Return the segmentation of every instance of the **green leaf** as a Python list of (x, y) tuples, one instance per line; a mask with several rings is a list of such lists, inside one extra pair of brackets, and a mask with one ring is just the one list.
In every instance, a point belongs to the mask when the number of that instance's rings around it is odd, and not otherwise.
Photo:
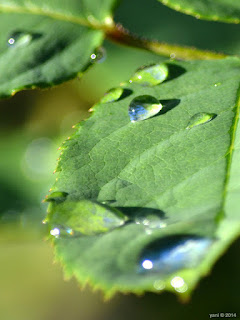
[(0, 8), (0, 26), (1, 30), (0, 41), (0, 67), (1, 71), (0, 80), (0, 97), (7, 97), (24, 88), (46, 87), (55, 85), (79, 75), (87, 69), (96, 60), (94, 55), (92, 60), (91, 55), (96, 52), (96, 48), (100, 46), (104, 37), (104, 30), (111, 27), (113, 22), (111, 17), (113, 6), (117, 0), (100, 0), (102, 1), (91, 0), (47, 1), (39, 1), (37, 0), (29, 2), (16, 0), (17, 1), (1, 1)]
[[(168, 62), (169, 76), (163, 83), (153, 86), (146, 86), (136, 82), (122, 84), (121, 96), (117, 91), (111, 90), (111, 98), (116, 91), (116, 100), (105, 99), (93, 108), (94, 112), (90, 118), (76, 126), (77, 132), (63, 144), (61, 157), (57, 167), (58, 177), (53, 188), (54, 210), (49, 207), (51, 222), (58, 223), (57, 212), (68, 219), (73, 217), (74, 221), (70, 228), (86, 223), (87, 216), (86, 211), (91, 215), (91, 206), (85, 206), (83, 215), (81, 210), (69, 209), (69, 204), (88, 200), (105, 204), (119, 210), (128, 217), (128, 222), (106, 233), (76, 236), (59, 237), (54, 240), (57, 260), (61, 260), (67, 275), (76, 277), (82, 285), (89, 281), (94, 287), (103, 289), (109, 297), (116, 291), (141, 293), (146, 290), (157, 292), (164, 289), (178, 292), (184, 297), (189, 295), (201, 277), (208, 273), (216, 261), (239, 234), (240, 149), (239, 106), (240, 59), (230, 58), (217, 61)], [(148, 119), (131, 123), (128, 112), (129, 105), (138, 96), (148, 97), (154, 97), (163, 105), (162, 110), (154, 116), (151, 112)], [(63, 200), (56, 201), (56, 192), (68, 195)], [(137, 111), (143, 111), (140, 105)]]
[(240, 5), (239, 1), (231, 0), (220, 0), (222, 1), (216, 0), (157, 0), (173, 9), (184, 13), (190, 15), (194, 16), (199, 19), (204, 19), (209, 20), (220, 21), (230, 23), (240, 23)]

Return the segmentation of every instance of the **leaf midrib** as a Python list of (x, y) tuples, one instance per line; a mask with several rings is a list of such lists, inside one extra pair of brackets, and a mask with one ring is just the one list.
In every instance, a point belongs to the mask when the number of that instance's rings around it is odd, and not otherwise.
[(49, 10), (50, 11), (43, 10), (43, 9), (36, 6), (37, 7), (26, 8), (18, 6), (12, 5), (14, 6), (2, 5), (0, 3), (0, 13), (10, 13), (29, 14), (45, 16), (56, 20), (74, 23), (83, 26), (99, 30), (108, 30), (112, 29), (113, 25), (106, 24), (98, 22), (97, 20), (93, 20), (89, 21), (88, 19), (84, 19), (73, 15), (63, 14)]
[(230, 178), (231, 166), (233, 157), (235, 140), (236, 136), (237, 127), (238, 127), (240, 108), (240, 84), (237, 93), (236, 105), (235, 106), (236, 110), (232, 125), (230, 129), (231, 135), (230, 133), (231, 139), (230, 145), (226, 155), (227, 157), (227, 165), (226, 174), (225, 185), (223, 193), (222, 210), (216, 217), (216, 219), (220, 221), (223, 220), (220, 218), (224, 218), (223, 212), (227, 196)]

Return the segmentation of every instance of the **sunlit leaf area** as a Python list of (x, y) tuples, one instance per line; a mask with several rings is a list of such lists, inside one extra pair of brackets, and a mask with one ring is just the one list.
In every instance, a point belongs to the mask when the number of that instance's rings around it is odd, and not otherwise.
[[(240, 264), (239, 253), (239, 240), (233, 242), (226, 251), (221, 253), (219, 259), (197, 285), (189, 300), (184, 299), (179, 291), (177, 295), (172, 292), (164, 292), (161, 281), (154, 283), (158, 293), (147, 292), (141, 295), (117, 293), (108, 301), (100, 290), (94, 290), (88, 285), (80, 287), (75, 277), (68, 278), (59, 261), (55, 261), (54, 248), (48, 240), (49, 234), (48, 225), (41, 223), (46, 217), (48, 203), (43, 201), (49, 189), (56, 184), (57, 173), (53, 173), (57, 166), (57, 160), (60, 156), (62, 142), (75, 132), (74, 125), (90, 116), (89, 109), (101, 100), (108, 90), (133, 77), (135, 70), (140, 66), (163, 62), (166, 59), (146, 51), (121, 46), (105, 40), (102, 45), (101, 53), (103, 57), (98, 61), (93, 61), (90, 67), (82, 77), (76, 78), (58, 86), (42, 90), (37, 89), (18, 92), (10, 99), (0, 100), (0, 146), (1, 150), (0, 173), (0, 319), (7, 320), (84, 320), (161, 319), (198, 320), (209, 319), (209, 314), (224, 312), (239, 313)], [(240, 26), (199, 20), (175, 11), (154, 0), (123, 0), (115, 11), (114, 20), (139, 35), (160, 41), (191, 46), (231, 54), (240, 54)], [(200, 121), (204, 117), (214, 118), (215, 114), (203, 114), (193, 121)], [(6, 34), (6, 49), (8, 46), (9, 34)], [(95, 51), (90, 54), (94, 60)], [(145, 262), (146, 269), (150, 266)], [(67, 247), (67, 254), (71, 251)]]

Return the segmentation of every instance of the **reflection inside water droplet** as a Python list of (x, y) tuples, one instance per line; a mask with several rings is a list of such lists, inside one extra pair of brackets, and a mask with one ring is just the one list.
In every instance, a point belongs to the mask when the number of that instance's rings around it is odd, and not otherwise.
[(136, 83), (140, 84), (144, 86), (154, 86), (159, 84), (165, 80), (167, 80), (166, 79), (168, 75), (168, 69), (167, 65), (163, 64), (157, 64), (138, 69), (134, 75), (133, 75), (129, 81), (131, 83)]
[(144, 95), (136, 97), (132, 100), (129, 106), (129, 110), (128, 111), (131, 122), (134, 122), (144, 120), (154, 116), (155, 115), (162, 109), (162, 105), (155, 97), (148, 95)]
[(186, 129), (190, 129), (196, 126), (209, 122), (215, 118), (216, 118), (217, 115), (213, 113), (212, 113), (201, 112), (197, 113), (191, 117), (186, 128)]
[(144, 260), (142, 263), (142, 267), (147, 270), (149, 270), (153, 268), (153, 264), (152, 261), (148, 260)]
[[(140, 273), (151, 269), (151, 273), (152, 272), (160, 272), (164, 274), (169, 274), (180, 269), (187, 268), (191, 268), (197, 266), (198, 264), (204, 256), (213, 241), (208, 238), (193, 236), (186, 235), (180, 236), (167, 237), (156, 240), (148, 245), (143, 251), (140, 257)], [(149, 267), (151, 262), (151, 268)]]

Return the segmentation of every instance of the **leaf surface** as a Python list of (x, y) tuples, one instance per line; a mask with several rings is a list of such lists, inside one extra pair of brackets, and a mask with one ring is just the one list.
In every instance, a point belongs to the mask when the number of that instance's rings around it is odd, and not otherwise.
[(46, 87), (55, 85), (79, 75), (87, 69), (97, 59), (91, 59), (91, 56), (102, 43), (104, 36), (104, 30), (111, 27), (112, 21), (111, 15), (115, 0), (95, 0), (43, 1), (23, 1), (1, 1), (0, 6), (0, 26), (1, 30), (0, 41), (0, 66), (1, 70), (0, 79), (0, 97), (7, 97), (24, 88)]
[(230, 23), (240, 23), (240, 5), (239, 1), (231, 0), (220, 0), (222, 1), (216, 0), (158, 0), (171, 8), (184, 13), (195, 16), (197, 18), (209, 20), (220, 21)]
[[(146, 290), (157, 292), (164, 289), (180, 292), (181, 296), (187, 296), (196, 285), (200, 278), (208, 273), (213, 265), (239, 233), (240, 152), (239, 99), (240, 61), (236, 57), (217, 61), (168, 62), (169, 75), (164, 82), (154, 86), (148, 86), (133, 82), (122, 84), (122, 90), (110, 91), (109, 100), (106, 95), (101, 103), (97, 104), (91, 117), (77, 125), (76, 133), (64, 143), (61, 157), (57, 168), (58, 176), (52, 192), (68, 195), (54, 206), (54, 212), (49, 207), (49, 218), (58, 212), (64, 218), (64, 207), (79, 207), (82, 200), (96, 201), (120, 211), (127, 217), (125, 224), (101, 234), (81, 235), (54, 238), (57, 259), (62, 260), (67, 276), (75, 275), (82, 285), (89, 281), (94, 287), (103, 289), (109, 296), (116, 291), (141, 293)], [(149, 95), (159, 100), (163, 107), (161, 111), (153, 117), (133, 123), (129, 120), (128, 106), (135, 97)], [(86, 224), (86, 205), (83, 213), (74, 209), (73, 213), (78, 225)], [(55, 228), (57, 221), (50, 219), (50, 228)], [(68, 208), (66, 212), (66, 226), (71, 213)]]

